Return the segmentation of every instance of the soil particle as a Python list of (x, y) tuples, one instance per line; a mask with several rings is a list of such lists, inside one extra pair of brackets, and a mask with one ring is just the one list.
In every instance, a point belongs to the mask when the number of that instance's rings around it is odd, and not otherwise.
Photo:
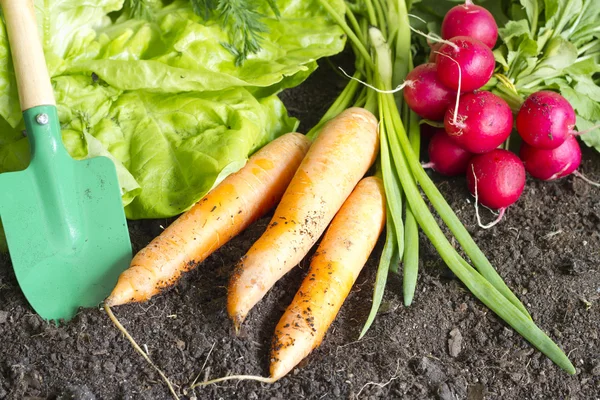
[(62, 393), (58, 396), (56, 400), (97, 400), (96, 396), (92, 393), (86, 385), (80, 386), (72, 386), (68, 388)]
[(419, 375), (425, 377), (428, 383), (433, 387), (437, 387), (447, 379), (446, 375), (443, 371), (443, 369), (438, 362), (428, 357), (421, 357), (416, 363), (414, 367), (415, 372)]
[(448, 341), (449, 352), (450, 356), (456, 358), (460, 353), (462, 349), (462, 345), (463, 339), (461, 332), (458, 328), (454, 328), (450, 333), (450, 337)]

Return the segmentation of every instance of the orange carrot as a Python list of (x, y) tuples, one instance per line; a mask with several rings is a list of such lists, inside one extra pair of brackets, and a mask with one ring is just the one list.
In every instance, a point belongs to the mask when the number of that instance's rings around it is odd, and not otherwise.
[(309, 270), (296, 295), (281, 318), (275, 330), (271, 351), (270, 377), (247, 375), (231, 375), (193, 384), (191, 387), (204, 386), (229, 380), (252, 380), (268, 383), (272, 383), (283, 377), (320, 344), (376, 244), (385, 224), (386, 208), (383, 182), (378, 177), (368, 177), (360, 181), (334, 218), (326, 232), (311, 262)]
[(270, 375), (274, 381), (284, 376), (314, 349), (319, 346), (328, 328), (333, 321), (372, 251), (383, 229), (386, 214), (383, 184), (379, 178), (369, 176), (360, 182), (335, 217), (326, 232), (311, 262), (309, 270), (296, 295), (277, 325), (271, 351)]
[(269, 143), (251, 157), (243, 168), (226, 178), (188, 211), (183, 214), (134, 257), (129, 268), (120, 275), (116, 286), (105, 302), (109, 306), (145, 301), (165, 288), (173, 285), (179, 278), (182, 273), (190, 270), (272, 208), (277, 204), (310, 146), (310, 140), (304, 135), (297, 133), (289, 133)]
[(265, 232), (236, 265), (230, 281), (227, 309), (237, 331), (250, 310), (279, 279), (301, 261), (318, 239), (355, 186), (375, 160), (378, 150), (377, 119), (368, 111), (361, 108), (349, 108), (328, 122), (313, 143), (289, 185), (276, 209), (273, 217)]

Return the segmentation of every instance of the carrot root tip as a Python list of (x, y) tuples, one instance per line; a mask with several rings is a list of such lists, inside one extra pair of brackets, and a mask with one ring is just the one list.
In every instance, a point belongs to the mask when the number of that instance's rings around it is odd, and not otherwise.
[(258, 381), (264, 383), (274, 383), (277, 379), (270, 377), (266, 377), (250, 375), (230, 375), (232, 376), (227, 376), (193, 384), (190, 388), (193, 389), (200, 386), (205, 386), (229, 380), (251, 380)]
[(241, 327), (245, 318), (238, 314), (233, 317), (233, 325), (234, 331), (236, 336), (240, 336), (241, 332)]

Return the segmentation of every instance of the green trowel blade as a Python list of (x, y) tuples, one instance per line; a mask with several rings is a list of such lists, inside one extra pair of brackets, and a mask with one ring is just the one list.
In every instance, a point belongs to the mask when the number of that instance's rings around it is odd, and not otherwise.
[(103, 157), (81, 160), (72, 160), (63, 145), (55, 106), (38, 106), (25, 111), (24, 116), (31, 148), (31, 163), (25, 171), (0, 174), (0, 215), (7, 239), (11, 259), (17, 279), (29, 303), (41, 317), (48, 320), (71, 319), (80, 307), (95, 307), (105, 299), (116, 283), (119, 274), (128, 267), (132, 253), (130, 240), (120, 194), (120, 189), (114, 165), (110, 159)]

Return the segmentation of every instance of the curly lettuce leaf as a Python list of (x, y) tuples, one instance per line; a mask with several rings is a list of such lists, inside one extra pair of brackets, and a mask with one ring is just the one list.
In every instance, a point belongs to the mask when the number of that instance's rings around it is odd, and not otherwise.
[[(85, 53), (93, 49), (81, 43), (89, 43), (96, 35), (95, 28), (99, 28), (110, 23), (107, 13), (121, 9), (124, 0), (84, 0), (80, 1), (70, 0), (34, 0), (34, 6), (38, 23), (38, 31), (44, 50), (49, 72), (51, 76), (59, 74), (65, 60), (76, 56), (72, 51), (73, 47), (78, 47), (80, 52)], [(19, 105), (16, 85), (4, 22), (0, 19), (0, 60), (0, 117), (5, 118), (12, 127), (16, 126), (21, 120), (21, 111)]]
[[(317, 0), (281, 0), (276, 3), (281, 13), (279, 19), (272, 15), (264, 20), (268, 28), (260, 52), (250, 55), (241, 67), (235, 66), (235, 58), (222, 44), (229, 38), (216, 21), (205, 21), (195, 15), (188, 0), (177, 0), (166, 6), (157, 0), (148, 3), (151, 7), (151, 17), (134, 19), (125, 8), (109, 17), (108, 13), (123, 7), (123, 0), (78, 1), (72, 0), (36, 0), (36, 8), (47, 61), (57, 101), (63, 140), (70, 154), (78, 159), (102, 155), (111, 158), (116, 166), (128, 218), (145, 218), (173, 216), (188, 208), (224, 177), (242, 166), (250, 154), (274, 138), (297, 127), (297, 120), (288, 117), (284, 105), (273, 95), (286, 88), (301, 84), (317, 66), (316, 59), (342, 51), (345, 41), (343, 33), (321, 8)], [(28, 140), (22, 136), (21, 116), (5, 30), (0, 20), (0, 53), (5, 55), (0, 63), (0, 172), (24, 169), (29, 161)], [(343, 0), (332, 0), (332, 6), (342, 12), (345, 8)]]
[(153, 21), (139, 20), (125, 20), (99, 30), (95, 47), (102, 49), (93, 59), (82, 59), (72, 62), (64, 72), (69, 73), (95, 73), (111, 86), (124, 90), (159, 90), (163, 92), (198, 91), (213, 91), (236, 87), (248, 87), (271, 88), (269, 92), (262, 90), (261, 95), (268, 95), (299, 83), (298, 79), (292, 78), (297, 74), (305, 77), (316, 68), (315, 60), (338, 53), (342, 50), (345, 42), (343, 33), (339, 27), (328, 19), (327, 14), (318, 7), (318, 1), (285, 1), (278, 5), (281, 11), (281, 18), (269, 18), (264, 21), (269, 31), (264, 33), (260, 52), (250, 55), (240, 67), (236, 65), (234, 55), (223, 45), (228, 39), (228, 35), (217, 22), (205, 21), (194, 13), (187, 0), (179, 0), (155, 13)]
[(236, 88), (214, 94), (208, 93), (191, 93), (168, 95), (137, 91), (124, 94), (113, 104), (107, 120), (95, 130), (94, 135), (117, 157), (136, 179), (142, 189), (138, 196), (126, 207), (126, 214), (131, 219), (165, 217), (175, 215), (187, 209), (227, 175), (239, 169), (245, 164), (247, 156), (277, 136), (295, 129), (297, 121), (286, 116), (285, 109), (276, 96), (259, 102), (244, 88)]

